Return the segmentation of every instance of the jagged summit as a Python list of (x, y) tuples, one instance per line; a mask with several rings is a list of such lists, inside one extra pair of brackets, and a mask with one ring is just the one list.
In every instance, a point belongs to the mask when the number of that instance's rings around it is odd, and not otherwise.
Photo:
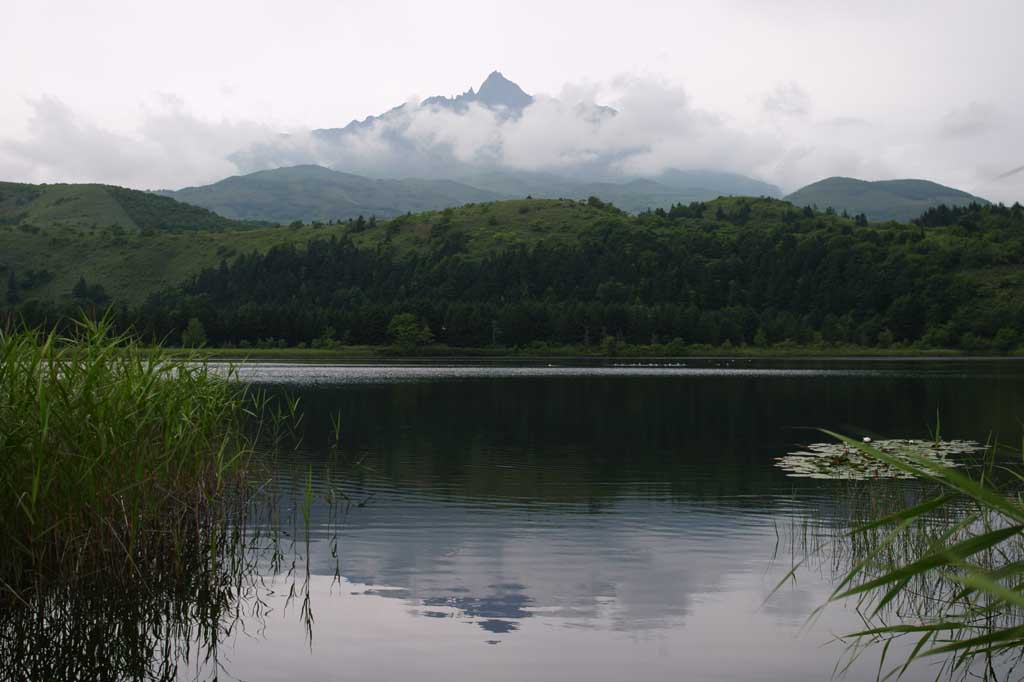
[(472, 87), (462, 94), (455, 97), (434, 96), (426, 99), (422, 102), (422, 106), (439, 106), (451, 108), (459, 111), (463, 110), (471, 103), (480, 104), (492, 109), (501, 110), (513, 115), (518, 115), (522, 110), (533, 102), (533, 97), (525, 92), (515, 83), (506, 78), (498, 71), (493, 71), (476, 91)]
[(481, 85), (475, 99), (491, 107), (502, 106), (519, 111), (533, 102), (533, 97), (526, 93), (515, 83), (505, 78), (500, 71), (493, 71)]

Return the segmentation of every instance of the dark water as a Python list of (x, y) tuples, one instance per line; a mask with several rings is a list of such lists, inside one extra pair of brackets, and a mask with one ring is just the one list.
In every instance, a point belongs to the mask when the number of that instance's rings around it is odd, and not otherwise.
[[(1020, 442), (1024, 400), (1024, 362), (942, 362), (764, 363), (719, 361), (682, 367), (417, 367), (254, 365), (241, 370), (246, 381), (300, 396), (305, 413), (303, 448), (280, 459), (275, 484), (289, 500), (292, 482), (310, 477), (313, 489), (308, 560), (271, 583), (259, 615), (232, 631), (217, 651), (223, 674), (241, 679), (466, 680), (828, 680), (845, 647), (829, 640), (863, 625), (853, 609), (831, 605), (810, 625), (807, 616), (828, 598), (838, 567), (826, 557), (804, 564), (795, 581), (764, 601), (797, 557), (792, 537), (808, 523), (841, 525), (846, 483), (787, 478), (772, 462), (797, 444), (823, 440), (807, 427), (824, 427), (855, 435), (927, 438), (940, 414), (942, 437)], [(323, 502), (327, 473), (338, 461), (363, 463), (340, 486), (354, 503), (339, 524), (336, 507)], [(851, 668), (847, 680), (875, 679), (879, 652), (871, 652)], [(340, 416), (341, 449), (330, 451), (332, 415)], [(903, 679), (932, 679), (934, 670), (922, 665)], [(291, 586), (308, 565), (309, 580), (299, 579), (299, 599), (287, 600)], [(308, 588), (310, 623), (301, 609), (303, 590)], [(186, 674), (208, 674), (209, 664), (190, 667)]]

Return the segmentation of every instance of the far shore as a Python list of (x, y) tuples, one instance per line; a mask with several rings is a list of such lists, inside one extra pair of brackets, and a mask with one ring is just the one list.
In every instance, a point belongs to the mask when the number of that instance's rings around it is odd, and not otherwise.
[(526, 362), (572, 361), (609, 363), (651, 362), (671, 364), (684, 361), (753, 359), (824, 360), (936, 360), (947, 359), (970, 360), (1024, 360), (1024, 348), (1008, 353), (977, 352), (971, 353), (956, 349), (878, 348), (852, 346), (830, 347), (793, 345), (785, 344), (772, 347), (724, 347), (690, 346), (685, 351), (668, 354), (662, 346), (624, 346), (611, 353), (576, 346), (509, 348), (463, 348), (435, 345), (409, 351), (387, 346), (342, 346), (334, 348), (232, 348), (214, 347), (165, 349), (172, 353), (195, 354), (209, 360), (277, 361), (314, 361), (333, 362), (356, 361), (411, 362), (421, 361)]

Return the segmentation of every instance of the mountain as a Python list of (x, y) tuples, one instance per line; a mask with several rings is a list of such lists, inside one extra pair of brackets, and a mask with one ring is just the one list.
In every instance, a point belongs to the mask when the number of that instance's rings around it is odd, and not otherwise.
[(114, 186), (95, 184), (48, 184), (40, 185), (0, 182), (0, 225), (16, 226), (24, 229), (65, 227), (85, 229), (115, 227), (130, 230), (215, 230), (240, 227), (244, 225), (202, 208), (150, 193)]
[(710, 195), (717, 196), (758, 196), (780, 197), (782, 193), (777, 186), (739, 174), (706, 170), (689, 170), (667, 169), (654, 178), (659, 184), (706, 198)]
[(797, 206), (815, 206), (823, 210), (830, 207), (838, 211), (845, 211), (852, 215), (863, 213), (871, 220), (889, 220), (908, 221), (918, 217), (927, 209), (944, 204), (950, 206), (963, 206), (971, 203), (988, 204), (986, 200), (963, 191), (925, 180), (909, 179), (877, 181), (872, 182), (843, 177), (832, 177), (810, 184), (784, 198)]
[[(503, 118), (516, 117), (535, 100), (515, 83), (507, 79), (499, 71), (494, 71), (485, 80), (476, 91), (472, 88), (454, 97), (434, 96), (424, 99), (419, 106), (428, 109), (437, 108), (446, 109), (459, 114), (464, 114), (471, 104), (478, 104), (496, 112)], [(347, 135), (364, 131), (382, 123), (387, 123), (407, 113), (407, 104), (401, 104), (379, 115), (372, 115), (357, 121), (352, 121), (344, 127), (317, 129), (312, 131), (313, 137), (328, 141), (338, 141)]]
[(231, 218), (280, 222), (303, 221), (327, 221), (365, 216), (392, 217), (409, 212), (419, 212), (478, 202), (491, 201), (501, 198), (501, 194), (469, 186), (452, 180), (395, 179), (371, 179), (314, 165), (303, 165), (257, 172), (225, 179), (210, 185), (159, 192), (163, 195), (206, 208)]
[[(523, 170), (520, 166), (534, 155), (526, 148), (537, 143), (537, 131), (547, 130), (549, 118), (586, 138), (600, 138), (601, 129), (621, 115), (615, 109), (588, 101), (566, 101), (550, 98), (539, 100), (496, 70), (479, 85), (453, 97), (438, 96), (396, 106), (380, 114), (353, 121), (341, 127), (323, 128), (278, 138), (237, 151), (229, 158), (245, 173), (292, 166), (313, 164), (369, 178), (421, 178), (453, 180), (501, 196), (517, 197), (586, 198), (593, 194), (633, 212), (729, 195), (781, 196), (777, 187), (745, 176), (712, 170), (666, 170), (653, 177), (624, 174), (621, 168), (625, 151), (587, 147), (565, 153), (550, 169)], [(518, 158), (520, 165), (510, 165), (508, 158)], [(199, 205), (214, 206), (193, 198)]]
[(632, 213), (740, 193), (777, 196), (778, 188), (743, 176), (720, 173), (669, 171), (662, 175), (663, 180), (638, 179), (622, 182), (579, 181), (552, 174), (521, 171), (487, 171), (465, 175), (456, 180), (400, 179), (372, 179), (313, 165), (303, 165), (257, 172), (225, 179), (214, 184), (175, 191), (163, 190), (159, 194), (209, 209), (229, 218), (278, 222), (305, 221), (326, 221), (375, 215), (383, 218), (473, 203), (524, 197), (584, 199), (594, 196)]
[(504, 77), (500, 72), (494, 71), (487, 78), (476, 92), (471, 88), (466, 92), (454, 98), (448, 98), (441, 96), (437, 96), (426, 99), (421, 105), (426, 106), (437, 105), (460, 111), (465, 110), (469, 104), (474, 103), (480, 104), (491, 109), (503, 109), (513, 115), (520, 112), (526, 107), (533, 103), (534, 98), (523, 90), (520, 86)]

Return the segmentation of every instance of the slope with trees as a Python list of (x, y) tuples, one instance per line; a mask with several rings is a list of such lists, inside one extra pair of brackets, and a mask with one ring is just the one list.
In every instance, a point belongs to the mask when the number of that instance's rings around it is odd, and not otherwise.
[[(271, 337), (285, 345), (312, 344), (330, 328), (334, 341), (383, 345), (397, 338), (395, 321), (422, 320), (438, 342), (456, 347), (554, 345), (580, 345), (611, 352), (625, 344), (653, 344), (669, 350), (692, 344), (765, 346), (779, 344), (941, 347), (993, 351), (1014, 350), (1024, 339), (1024, 208), (974, 206), (956, 211), (954, 223), (936, 226), (942, 210), (926, 213), (918, 223), (857, 226), (850, 220), (799, 209), (778, 200), (726, 199), (632, 216), (596, 200), (586, 204), (540, 200), (471, 207), (355, 231), (349, 225), (339, 234), (243, 255), (202, 272), (183, 287), (156, 294), (130, 315), (148, 335), (173, 337), (194, 318), (201, 322), (212, 344), (255, 345)], [(517, 216), (546, 210), (579, 217), (534, 233), (523, 220), (502, 235), (486, 218), (498, 208), (513, 208)]]
[(787, 201), (799, 206), (811, 206), (822, 210), (831, 209), (851, 215), (864, 214), (869, 220), (912, 220), (927, 210), (941, 205), (952, 206), (964, 206), (972, 203), (989, 204), (986, 200), (963, 191), (925, 180), (906, 179), (869, 182), (852, 178), (830, 177), (808, 185), (785, 197)]

